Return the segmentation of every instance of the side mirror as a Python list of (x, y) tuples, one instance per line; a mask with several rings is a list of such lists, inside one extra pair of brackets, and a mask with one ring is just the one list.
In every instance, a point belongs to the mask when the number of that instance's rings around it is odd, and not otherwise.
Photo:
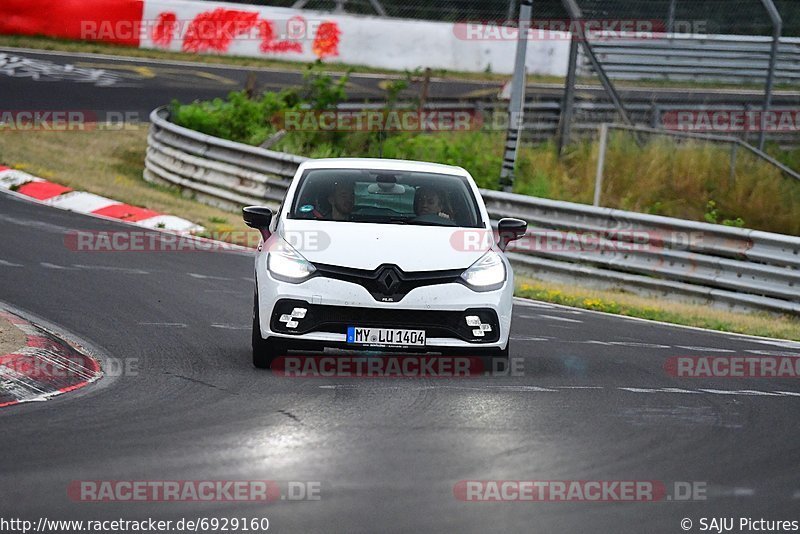
[(504, 218), (499, 221), (498, 226), (499, 243), (498, 244), (499, 248), (504, 251), (509, 243), (522, 237), (526, 234), (528, 225), (527, 221), (513, 218)]
[(244, 222), (249, 227), (259, 230), (265, 241), (269, 238), (270, 234), (269, 228), (272, 221), (273, 214), (270, 208), (262, 206), (249, 206), (242, 209)]

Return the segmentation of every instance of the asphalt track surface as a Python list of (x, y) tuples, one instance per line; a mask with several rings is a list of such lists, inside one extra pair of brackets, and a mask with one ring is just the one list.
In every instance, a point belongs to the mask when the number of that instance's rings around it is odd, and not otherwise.
[[(93, 111), (99, 120), (120, 121), (120, 114), (128, 120), (146, 121), (153, 109), (175, 99), (183, 103), (225, 96), (231, 91), (243, 88), (250, 72), (256, 73), (259, 88), (263, 90), (278, 90), (302, 85), (302, 73), (290, 70), (230, 67), (197, 63), (129, 59), (113, 56), (38, 51), (0, 47), (0, 92), (3, 110), (53, 110), (56, 102), (61, 104), (54, 109), (63, 110), (65, 102), (69, 110)], [(624, 102), (652, 103), (725, 104), (750, 103), (758, 109), (764, 98), (759, 91), (648, 88), (619, 90)], [(429, 87), (429, 99), (434, 100), (462, 101), (491, 100), (497, 96), (502, 84), (497, 82), (433, 79)], [(354, 102), (384, 101), (386, 96), (384, 85), (389, 77), (385, 75), (352, 74), (346, 89), (349, 99)], [(563, 88), (557, 84), (531, 84), (526, 93), (528, 100), (558, 101), (562, 98)], [(580, 100), (608, 102), (608, 98), (600, 87), (580, 86), (576, 94)], [(800, 93), (777, 91), (773, 101), (775, 107), (797, 107), (800, 103)], [(420, 92), (419, 83), (413, 83), (400, 97), (417, 98)]]
[[(0, 458), (0, 517), (64, 519), (171, 519), (206, 517), (269, 517), (272, 532), (407, 532), (412, 530), (475, 532), (679, 532), (682, 518), (721, 517), (800, 520), (800, 388), (793, 379), (682, 379), (664, 372), (665, 359), (678, 355), (800, 355), (800, 344), (756, 339), (669, 326), (522, 301), (515, 304), (512, 357), (523, 361), (521, 376), (436, 379), (286, 378), (251, 367), (249, 343), (252, 296), (252, 257), (244, 253), (73, 252), (63, 244), (70, 230), (128, 230), (132, 227), (55, 209), (3, 194), (0, 203), (0, 300), (52, 323), (95, 349), (105, 361), (135, 362), (138, 372), (101, 379), (97, 384), (47, 402), (21, 405), (0, 411), (4, 450)], [(257, 503), (80, 503), (68, 499), (66, 487), (75, 480), (261, 480), (321, 482), (321, 501)], [(700, 482), (707, 485), (706, 500), (691, 502), (461, 502), (454, 497), (454, 484), (469, 480), (643, 480)]]

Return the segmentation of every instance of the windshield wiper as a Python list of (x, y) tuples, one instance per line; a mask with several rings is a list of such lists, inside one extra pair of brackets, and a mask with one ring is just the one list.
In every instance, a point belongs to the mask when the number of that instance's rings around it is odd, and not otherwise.
[(378, 216), (374, 217), (364, 216), (358, 216), (350, 220), (353, 222), (360, 222), (380, 224), (408, 224), (409, 219), (404, 217), (384, 217)]
[(441, 222), (429, 220), (421, 221), (416, 221), (412, 219), (407, 220), (406, 224), (424, 226), (449, 227), (456, 227), (457, 225), (452, 221), (448, 220), (444, 220)]

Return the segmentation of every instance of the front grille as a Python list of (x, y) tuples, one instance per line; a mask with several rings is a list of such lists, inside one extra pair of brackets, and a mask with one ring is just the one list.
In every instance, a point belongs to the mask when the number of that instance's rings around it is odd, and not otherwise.
[[(497, 315), (494, 310), (486, 308), (472, 308), (462, 311), (418, 310), (406, 310), (314, 305), (298, 300), (283, 299), (276, 302), (271, 319), (271, 329), (275, 332), (291, 334), (302, 334), (312, 332), (324, 332), (345, 334), (349, 326), (381, 328), (395, 328), (425, 330), (427, 338), (455, 338), (476, 343), (491, 343), (499, 340), (499, 325)], [(490, 325), (491, 330), (485, 331), (483, 337), (475, 337), (474, 328), (467, 325), (466, 316), (478, 316), (482, 323)], [(299, 308), (306, 310), (303, 318), (295, 318), (290, 329), (285, 321), (281, 322), (280, 318)]]
[(377, 302), (399, 302), (412, 290), (419, 287), (460, 282), (463, 269), (417, 272), (406, 273), (397, 266), (392, 264), (384, 264), (373, 270), (354, 269), (315, 263), (316, 275), (353, 283), (360, 285), (366, 289)]

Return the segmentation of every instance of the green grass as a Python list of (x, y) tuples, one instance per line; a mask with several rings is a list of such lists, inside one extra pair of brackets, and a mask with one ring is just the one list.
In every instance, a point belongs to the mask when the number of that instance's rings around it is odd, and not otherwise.
[(518, 278), (515, 295), (521, 297), (573, 307), (608, 313), (714, 330), (766, 337), (795, 340), (800, 340), (800, 318), (763, 313), (743, 313), (720, 310), (706, 305), (685, 303), (639, 296), (628, 292), (591, 289), (577, 285), (566, 286), (561, 284), (527, 278)]
[(135, 129), (116, 131), (93, 130), (77, 132), (72, 131), (0, 132), (0, 163), (76, 189), (91, 192), (126, 203), (185, 218), (206, 227), (204, 235), (209, 237), (226, 236), (238, 244), (257, 243), (256, 233), (245, 226), (240, 216), (195, 201), (176, 189), (148, 184), (142, 177), (146, 147), (147, 125), (141, 125)]

